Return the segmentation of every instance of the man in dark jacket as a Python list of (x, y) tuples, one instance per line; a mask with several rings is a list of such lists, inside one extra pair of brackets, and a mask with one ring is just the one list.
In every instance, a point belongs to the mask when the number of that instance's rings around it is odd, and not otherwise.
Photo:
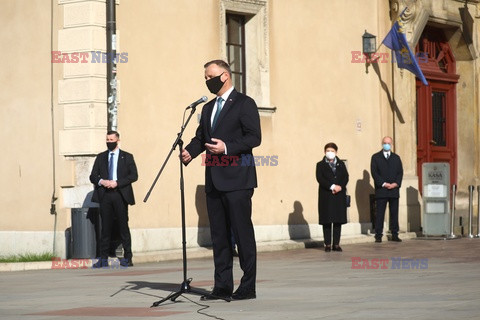
[(375, 242), (382, 242), (384, 218), (387, 203), (389, 204), (390, 220), (390, 229), (392, 236), (392, 241), (401, 242), (402, 240), (398, 237), (399, 227), (398, 217), (399, 201), (399, 190), (401, 186), (403, 175), (403, 169), (401, 160), (399, 156), (391, 151), (393, 144), (393, 139), (387, 136), (382, 139), (383, 149), (377, 153), (373, 154), (371, 158), (371, 172), (374, 182), (375, 189), (376, 209), (377, 207), (375, 226)]
[[(223, 299), (243, 300), (256, 298), (256, 245), (252, 217), (252, 197), (257, 184), (256, 170), (253, 161), (243, 161), (247, 159), (253, 159), (252, 149), (260, 145), (261, 141), (260, 119), (256, 103), (253, 99), (235, 90), (233, 86), (231, 67), (223, 60), (214, 60), (204, 64), (207, 89), (217, 96), (203, 107), (200, 123), (197, 129), (195, 136), (182, 152), (182, 160), (185, 165), (206, 150), (206, 157), (209, 161), (205, 168), (205, 185), (207, 205), (213, 248), (215, 271), (215, 284), (211, 294), (204, 296), (202, 300)], [(232, 232), (237, 246), (241, 269), (244, 273), (236, 291), (232, 293), (234, 284), (233, 277), (233, 252), (231, 244)]]
[(100, 204), (100, 211), (102, 227), (101, 231), (100, 250), (100, 260), (92, 267), (97, 268), (108, 266), (108, 256), (112, 232), (115, 219), (118, 226), (124, 252), (124, 258), (120, 262), (122, 266), (133, 266), (132, 257), (130, 231), (128, 225), (128, 205), (134, 205), (135, 202), (132, 185), (138, 178), (137, 168), (132, 154), (119, 149), (118, 143), (119, 139), (119, 133), (115, 131), (108, 131), (106, 141), (108, 150), (97, 155), (90, 177), (90, 181), (94, 184), (94, 192), (91, 200)]

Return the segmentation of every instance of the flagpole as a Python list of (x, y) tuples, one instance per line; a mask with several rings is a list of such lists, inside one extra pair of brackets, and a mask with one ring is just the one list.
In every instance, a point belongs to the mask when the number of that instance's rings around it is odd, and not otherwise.
[[(395, 109), (396, 104), (395, 95), (395, 86), (394, 73), (395, 69), (394, 67), (393, 50), (391, 50), (392, 55), (391, 56), (391, 67), (392, 89), (392, 101), (393, 105), (391, 106), (392, 114), (392, 138), (395, 143), (396, 140), (396, 132), (395, 117), (396, 107)], [(409, 5), (413, 3), (414, 2), (407, 4), (405, 7), (395, 19), (394, 19), (391, 28), (394, 25), (398, 18), (400, 18), (400, 19), (407, 9)], [(383, 40), (379, 47), (383, 44)]]
[[(392, 114), (392, 135), (393, 141), (396, 141), (396, 133), (395, 114), (396, 110), (395, 106), (398, 104), (396, 104), (395, 95), (395, 85), (394, 74), (395, 70), (394, 65), (393, 55), (394, 57), (393, 50), (390, 52), (392, 53), (391, 66), (392, 87), (392, 100), (393, 106), (391, 106)], [(410, 5), (415, 1), (411, 1), (413, 2), (408, 3), (405, 7), (400, 13), (394, 21), (392, 25), (393, 28), (393, 26), (399, 17), (401, 20), (401, 18), (407, 9), (409, 5)], [(380, 47), (383, 43), (383, 40), (380, 45)]]
[[(403, 29), (404, 25), (402, 18), (409, 6), (416, 2), (412, 0), (408, 4), (397, 17), (390, 30), (380, 45), (384, 45), (392, 50), (392, 64), (391, 68), (392, 76), (392, 103), (394, 103), (392, 107), (392, 114), (393, 118), (392, 120), (393, 138), (395, 138), (396, 125), (395, 120), (395, 113), (399, 111), (395, 109), (395, 80), (393, 60), (395, 54), (397, 57), (397, 65), (401, 70), (405, 69), (411, 72), (422, 81), (423, 85), (428, 85), (428, 83), (424, 76), (422, 71), (417, 62), (416, 57), (411, 49)], [(405, 60), (404, 54), (407, 54), (407, 60)]]
[[(396, 132), (395, 127), (396, 129), (395, 122), (395, 114), (396, 110), (395, 105), (396, 107), (395, 93), (394, 69), (394, 63), (392, 58), (391, 62), (391, 66), (392, 82), (392, 100), (393, 106), (391, 106), (392, 114), (392, 132), (393, 130), (392, 136), (394, 143), (396, 140)], [(392, 57), (393, 59), (393, 55), (392, 53)]]
[[(395, 78), (394, 73), (395, 71), (393, 57), (393, 51), (391, 51), (392, 53), (391, 67), (392, 79), (392, 101), (394, 105), (393, 104), (392, 111), (392, 137), (394, 142), (396, 142), (396, 133), (395, 114), (396, 110), (395, 106), (397, 106), (395, 98)], [(401, 11), (399, 15), (395, 21), (399, 18), (401, 19), (408, 7), (411, 3), (407, 3), (407, 4), (403, 10)], [(397, 151), (396, 149), (395, 152)]]

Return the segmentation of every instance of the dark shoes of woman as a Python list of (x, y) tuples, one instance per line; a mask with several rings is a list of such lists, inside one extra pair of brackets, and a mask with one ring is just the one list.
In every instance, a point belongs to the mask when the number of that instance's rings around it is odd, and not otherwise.
[(325, 252), (329, 252), (334, 251), (341, 252), (343, 251), (341, 247), (339, 245), (335, 245), (334, 244), (333, 249), (331, 245), (325, 245)]

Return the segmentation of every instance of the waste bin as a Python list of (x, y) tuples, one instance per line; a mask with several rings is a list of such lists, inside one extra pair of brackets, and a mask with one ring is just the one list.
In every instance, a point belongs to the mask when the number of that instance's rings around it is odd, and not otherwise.
[(89, 258), (96, 258), (96, 243), (95, 220), (92, 214), (89, 214), (89, 210), (95, 210), (92, 208), (71, 208), (71, 218), (72, 228), (71, 232), (72, 242), (72, 258), (78, 259)]

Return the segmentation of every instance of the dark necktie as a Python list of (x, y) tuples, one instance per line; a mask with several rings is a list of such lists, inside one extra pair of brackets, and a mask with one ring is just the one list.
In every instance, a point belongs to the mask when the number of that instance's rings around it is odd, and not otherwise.
[(221, 111), (222, 107), (223, 98), (221, 97), (220, 96), (217, 100), (217, 108), (212, 124), (212, 130), (214, 130), (217, 121)]
[(387, 161), (388, 160), (390, 156), (390, 153), (387, 153), (386, 156)]
[(110, 153), (110, 156), (108, 170), (108, 178), (109, 180), (113, 180), (113, 175), (114, 163), (114, 152)]

